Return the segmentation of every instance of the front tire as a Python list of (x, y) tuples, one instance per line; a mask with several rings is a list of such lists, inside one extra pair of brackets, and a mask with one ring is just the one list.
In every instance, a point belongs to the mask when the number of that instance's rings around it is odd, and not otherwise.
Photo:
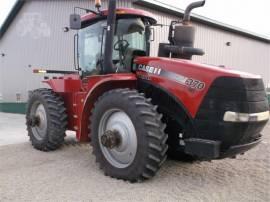
[(67, 125), (67, 118), (66, 109), (62, 100), (61, 97), (49, 89), (38, 89), (33, 91), (30, 95), (27, 106), (26, 117), (26, 121), (28, 133), (31, 142), (34, 148), (43, 151), (49, 151), (58, 149), (62, 145), (64, 141), (65, 133)]
[[(141, 181), (153, 177), (166, 159), (166, 154), (168, 147), (166, 143), (168, 136), (164, 133), (165, 125), (161, 121), (162, 116), (156, 111), (156, 107), (151, 104), (150, 100), (145, 98), (143, 94), (139, 94), (136, 90), (124, 89), (117, 89), (106, 92), (102, 95), (95, 104), (90, 119), (91, 141), (93, 148), (93, 153), (96, 157), (96, 161), (100, 164), (100, 168), (103, 169), (105, 174), (118, 179), (128, 180), (132, 182)], [(106, 144), (105, 138), (110, 139)]]

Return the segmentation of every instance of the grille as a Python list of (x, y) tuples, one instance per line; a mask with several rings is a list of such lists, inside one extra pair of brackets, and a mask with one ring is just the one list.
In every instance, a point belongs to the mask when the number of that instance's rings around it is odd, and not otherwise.
[(269, 110), (269, 108), (266, 94), (262, 79), (237, 78), (231, 77), (222, 77), (215, 80), (211, 86), (200, 107), (196, 115), (195, 120), (197, 132), (197, 136), (209, 139), (222, 141), (222, 149), (225, 149), (232, 145), (245, 144), (259, 138), (261, 132), (267, 121), (261, 122), (238, 123), (224, 122), (223, 119), (224, 113), (227, 111), (246, 113), (255, 113)]

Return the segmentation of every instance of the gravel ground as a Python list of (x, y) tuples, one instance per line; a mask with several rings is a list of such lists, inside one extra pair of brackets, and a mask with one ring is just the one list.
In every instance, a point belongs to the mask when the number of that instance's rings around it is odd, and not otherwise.
[(235, 159), (230, 159), (208, 162), (185, 163), (168, 160), (159, 172), (156, 177), (143, 183), (137, 183), (133, 184), (119, 180), (104, 176), (95, 163), (95, 159), (91, 152), (91, 147), (87, 144), (83, 144), (75, 143), (71, 136), (67, 141), (65, 145), (58, 151), (46, 153), (38, 151), (33, 149), (27, 140), (24, 122), (24, 116), (0, 113), (0, 201), (103, 201), (203, 201), (270, 201), (270, 155), (269, 150), (270, 136), (270, 127), (269, 123), (264, 132), (264, 138), (262, 143), (258, 147)]

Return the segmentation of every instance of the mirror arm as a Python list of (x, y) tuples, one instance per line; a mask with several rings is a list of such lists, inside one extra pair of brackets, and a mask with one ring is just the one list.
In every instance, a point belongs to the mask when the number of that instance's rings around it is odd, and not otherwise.
[(92, 13), (96, 15), (100, 15), (100, 13), (93, 10), (80, 7), (74, 7), (74, 13), (76, 13), (76, 9), (83, 10), (87, 13)]

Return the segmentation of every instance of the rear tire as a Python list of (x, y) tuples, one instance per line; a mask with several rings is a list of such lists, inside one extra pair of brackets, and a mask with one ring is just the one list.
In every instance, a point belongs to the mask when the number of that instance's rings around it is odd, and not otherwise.
[[(136, 90), (124, 89), (117, 89), (106, 92), (102, 95), (95, 104), (90, 119), (91, 140), (91, 144), (93, 147), (93, 153), (96, 157), (96, 161), (99, 163), (105, 174), (118, 179), (129, 180), (127, 181), (134, 182), (141, 181), (153, 177), (166, 159), (166, 154), (168, 147), (166, 143), (168, 136), (164, 132), (166, 125), (161, 122), (162, 116), (156, 111), (156, 107), (151, 104), (150, 100), (145, 98), (143, 94), (139, 94)], [(105, 131), (101, 129), (104, 128), (108, 131), (118, 130), (122, 141), (115, 147), (110, 149), (101, 142), (101, 137)]]
[(26, 117), (26, 123), (29, 137), (33, 147), (39, 150), (44, 151), (49, 151), (58, 149), (62, 145), (64, 141), (65, 133), (67, 125), (67, 118), (66, 109), (62, 100), (61, 97), (49, 89), (38, 89), (33, 91), (30, 95), (27, 106)]

